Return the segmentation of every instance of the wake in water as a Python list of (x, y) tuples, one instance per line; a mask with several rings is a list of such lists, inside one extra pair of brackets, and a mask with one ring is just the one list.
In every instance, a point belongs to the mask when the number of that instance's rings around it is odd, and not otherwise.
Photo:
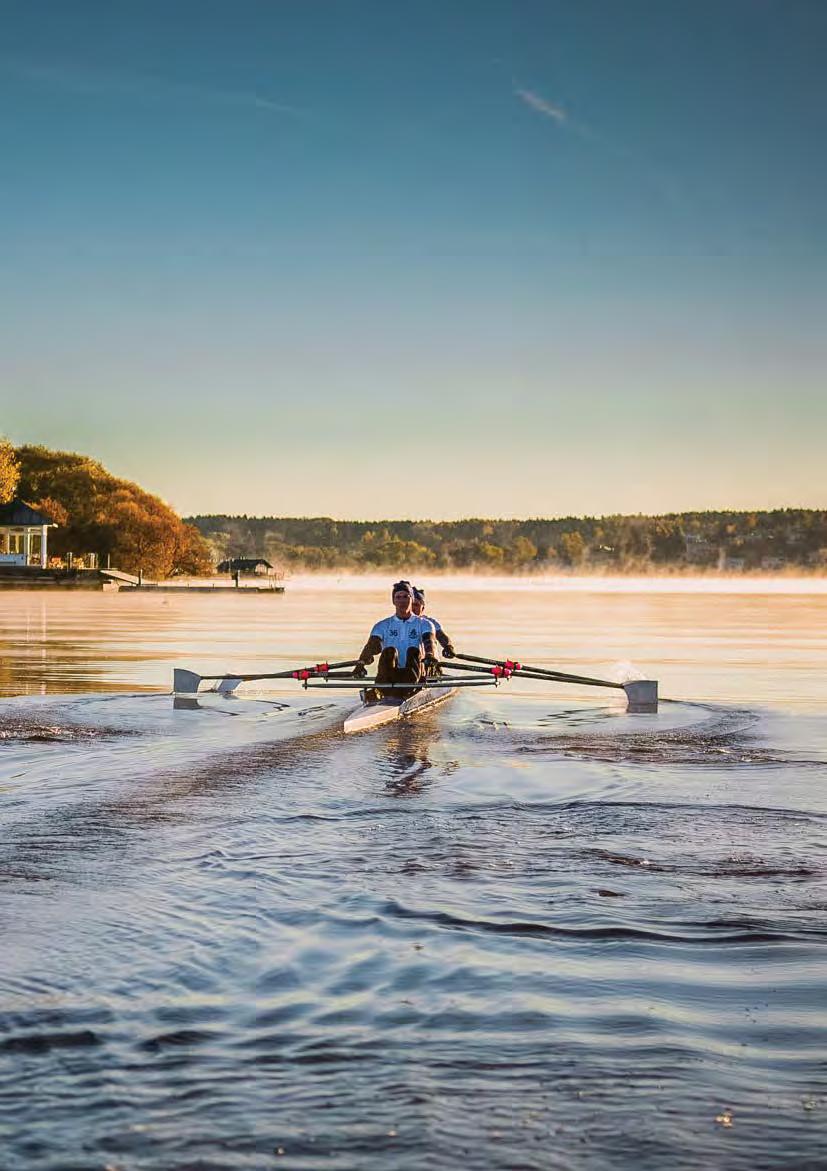
[[(556, 705), (525, 695), (497, 696), (498, 712), (485, 697), (466, 694), (437, 716), (453, 738), (481, 738), (491, 751), (555, 755), (584, 760), (696, 766), (781, 765), (818, 769), (827, 761), (826, 744), (816, 737), (811, 756), (800, 755), (801, 726), (784, 729), (786, 738), (797, 741), (795, 748), (766, 744), (769, 715), (758, 710), (664, 700), (657, 715), (628, 715), (617, 705)], [(159, 695), (96, 695), (0, 700), (0, 745), (18, 745), (112, 745), (136, 740), (135, 752), (138, 756), (149, 747), (157, 760), (165, 751), (180, 760), (231, 752), (259, 744), (276, 743), (326, 732), (335, 734), (353, 701), (309, 696), (283, 698), (205, 693), (195, 699), (174, 699)], [(386, 730), (368, 734), (383, 740)], [(434, 727), (433, 717), (423, 726)]]
[(301, 696), (207, 697), (187, 709), (158, 694), (15, 699), (0, 704), (2, 960), (0, 967), (0, 1114), (8, 1165), (39, 1171), (78, 1171), (109, 1165), (164, 1171), (194, 1167), (388, 1170), (462, 1166), (471, 1171), (594, 1167), (766, 1169), (817, 1168), (827, 1138), (823, 1008), (827, 759), (819, 721), (754, 709), (667, 702), (657, 716), (629, 717), (619, 705), (560, 704), (515, 690), (507, 695), (464, 694), (430, 716), (353, 738), (339, 731), (350, 701)]
[(683, 703), (674, 705), (683, 719), (675, 726), (668, 726), (670, 701), (661, 701), (667, 727), (652, 719), (642, 730), (621, 730), (616, 727), (601, 732), (600, 718), (580, 719), (581, 724), (592, 724), (595, 731), (573, 731), (562, 728), (572, 720), (568, 712), (548, 717), (541, 723), (550, 733), (541, 735), (534, 744), (521, 746), (519, 751), (561, 753), (568, 756), (594, 760), (719, 767), (723, 763), (730, 767), (738, 766), (789, 765), (804, 768), (824, 767), (824, 757), (801, 757), (795, 750), (769, 747), (762, 743), (762, 713), (746, 709), (732, 709), (719, 706)]

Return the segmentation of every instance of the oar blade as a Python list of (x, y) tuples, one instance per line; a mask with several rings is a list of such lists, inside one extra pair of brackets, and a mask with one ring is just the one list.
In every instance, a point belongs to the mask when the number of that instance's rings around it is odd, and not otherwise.
[(175, 668), (173, 674), (173, 691), (176, 694), (191, 695), (197, 694), (202, 678), (199, 674), (185, 669)]
[(177, 695), (197, 695), (202, 684), (215, 681), (212, 688), (208, 687), (204, 690), (211, 690), (224, 695), (230, 695), (238, 687), (242, 680), (235, 676), (215, 677), (217, 676), (204, 677), (188, 669), (175, 668), (173, 675), (173, 692)]
[(627, 711), (631, 713), (658, 713), (658, 682), (654, 680), (633, 680), (622, 685), (627, 697)]

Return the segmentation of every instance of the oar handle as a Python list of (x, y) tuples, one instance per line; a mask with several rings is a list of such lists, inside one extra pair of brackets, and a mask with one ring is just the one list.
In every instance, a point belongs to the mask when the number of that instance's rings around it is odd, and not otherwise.
[(381, 691), (390, 690), (405, 690), (416, 691), (424, 688), (428, 689), (485, 686), (496, 686), (497, 681), (493, 678), (485, 679), (471, 679), (461, 678), (421, 680), (415, 683), (407, 682), (392, 683), (368, 678), (366, 679), (338, 682), (315, 682), (305, 681), (304, 685), (306, 689), (332, 690), (333, 689), (374, 687)]

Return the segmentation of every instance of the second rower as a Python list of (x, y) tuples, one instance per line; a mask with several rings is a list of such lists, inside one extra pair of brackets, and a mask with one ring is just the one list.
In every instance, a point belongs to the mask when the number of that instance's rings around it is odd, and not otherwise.
[[(442, 648), (444, 657), (449, 659), (455, 657), (455, 650), (449, 637), (444, 631), (440, 623), (431, 616), (426, 616), (434, 628), (436, 640)], [(424, 616), (425, 604), (425, 592), (423, 588), (413, 587), (413, 598), (412, 609), (414, 614), (418, 617)]]

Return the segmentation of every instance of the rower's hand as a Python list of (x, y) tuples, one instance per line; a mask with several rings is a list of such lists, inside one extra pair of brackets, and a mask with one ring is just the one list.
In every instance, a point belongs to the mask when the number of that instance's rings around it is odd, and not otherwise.
[(426, 655), (423, 661), (423, 665), (426, 671), (435, 671), (438, 669), (439, 665), (438, 659), (432, 655)]
[(364, 678), (368, 676), (367, 668), (364, 662), (358, 662), (354, 668), (352, 673), (354, 678)]
[(456, 657), (456, 653), (452, 645), (449, 644), (443, 648), (443, 657), (447, 659), (452, 659)]

